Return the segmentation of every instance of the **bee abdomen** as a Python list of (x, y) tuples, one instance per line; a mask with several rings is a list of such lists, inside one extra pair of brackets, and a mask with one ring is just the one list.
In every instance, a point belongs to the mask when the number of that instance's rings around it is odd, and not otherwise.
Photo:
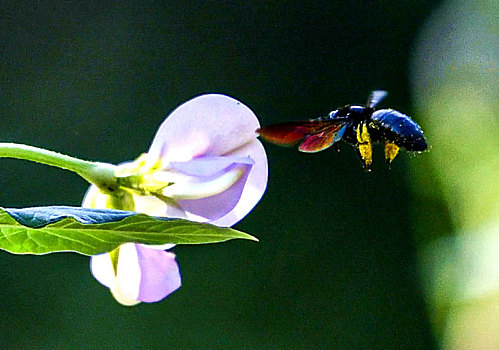
[(370, 123), (369, 124), (373, 134), (378, 136), (376, 141), (389, 141), (394, 143), (400, 147), (402, 147), (409, 151), (415, 151), (419, 152), (427, 149), (427, 143), (422, 130), (419, 125), (408, 116), (402, 113), (392, 109), (382, 109), (376, 111), (372, 114)]

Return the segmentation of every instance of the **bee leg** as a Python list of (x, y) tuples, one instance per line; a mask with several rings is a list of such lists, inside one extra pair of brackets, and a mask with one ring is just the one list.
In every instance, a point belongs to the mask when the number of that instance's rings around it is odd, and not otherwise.
[(372, 157), (372, 144), (369, 132), (365, 123), (361, 123), (356, 129), (357, 142), (355, 146), (356, 151), (363, 164), (365, 171), (371, 171)]
[(363, 156), (361, 151), (358, 146), (359, 145), (355, 145), (354, 148), (357, 155), (365, 171), (370, 172), (371, 170), (371, 163), (366, 161), (366, 160)]
[(390, 164), (397, 155), (399, 153), (399, 149), (401, 148), (394, 143), (390, 143), (392, 142), (385, 141), (384, 149), (385, 155), (385, 159), (387, 164), (390, 165)]

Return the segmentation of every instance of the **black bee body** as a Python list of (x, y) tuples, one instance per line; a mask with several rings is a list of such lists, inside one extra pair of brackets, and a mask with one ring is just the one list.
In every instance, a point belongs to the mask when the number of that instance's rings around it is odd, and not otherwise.
[(326, 117), (332, 121), (336, 121), (340, 122), (343, 120), (347, 123), (339, 130), (336, 136), (337, 140), (342, 140), (350, 144), (355, 145), (357, 141), (356, 131), (360, 126), (362, 124), (368, 121), (374, 111), (374, 109), (362, 106), (352, 105), (348, 105), (340, 109), (333, 111)]
[(372, 163), (372, 144), (378, 142), (384, 144), (385, 156), (387, 163), (391, 162), (402, 148), (408, 151), (421, 152), (428, 148), (421, 127), (408, 116), (398, 111), (391, 109), (382, 109), (376, 110), (375, 107), (387, 94), (384, 90), (372, 91), (366, 106), (349, 105), (329, 113), (327, 117), (298, 122), (291, 122), (261, 127), (258, 131), (264, 139), (282, 145), (292, 145), (300, 141), (299, 150), (303, 152), (317, 152), (332, 146), (337, 149), (337, 142), (341, 140), (353, 145), (365, 169), (369, 171)]
[(423, 132), (419, 125), (406, 115), (398, 111), (391, 109), (380, 109), (373, 113), (369, 120), (368, 128), (373, 140), (380, 141), (387, 140), (408, 151), (422, 152), (427, 149), (427, 143), (424, 137)]

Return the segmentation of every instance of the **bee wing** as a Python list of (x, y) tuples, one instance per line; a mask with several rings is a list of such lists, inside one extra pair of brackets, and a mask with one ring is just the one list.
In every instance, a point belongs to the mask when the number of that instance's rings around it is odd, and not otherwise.
[(321, 132), (315, 134), (307, 135), (304, 140), (299, 147), (299, 151), (309, 153), (313, 153), (321, 151), (328, 148), (341, 139), (341, 136), (337, 137), (339, 134), (338, 129), (339, 131), (342, 125), (335, 125)]
[(291, 146), (306, 138), (316, 135), (317, 138), (322, 138), (320, 135), (329, 136), (329, 132), (325, 132), (329, 130), (331, 133), (335, 133), (345, 124), (345, 120), (324, 120), (316, 119), (318, 120), (313, 120), (293, 122), (289, 122), (278, 124), (263, 126), (259, 129), (256, 130), (264, 140), (280, 145)]
[(376, 91), (372, 91), (368, 99), (366, 106), (369, 108), (373, 108), (382, 100), (388, 95), (388, 92), (383, 90), (374, 90)]

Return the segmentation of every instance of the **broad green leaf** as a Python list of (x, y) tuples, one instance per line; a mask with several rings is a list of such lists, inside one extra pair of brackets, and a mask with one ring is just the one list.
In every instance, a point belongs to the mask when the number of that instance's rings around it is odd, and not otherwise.
[(193, 244), (216, 243), (238, 238), (258, 241), (255, 237), (233, 229), (218, 227), (210, 224), (191, 222), (187, 220), (155, 217), (133, 212), (108, 209), (92, 209), (76, 207), (55, 206), (15, 209), (0, 208), (0, 249), (19, 254), (44, 254), (54, 252), (70, 251), (88, 255), (93, 255), (110, 251), (122, 244), (130, 242), (155, 245), (168, 243), (179, 244)]

